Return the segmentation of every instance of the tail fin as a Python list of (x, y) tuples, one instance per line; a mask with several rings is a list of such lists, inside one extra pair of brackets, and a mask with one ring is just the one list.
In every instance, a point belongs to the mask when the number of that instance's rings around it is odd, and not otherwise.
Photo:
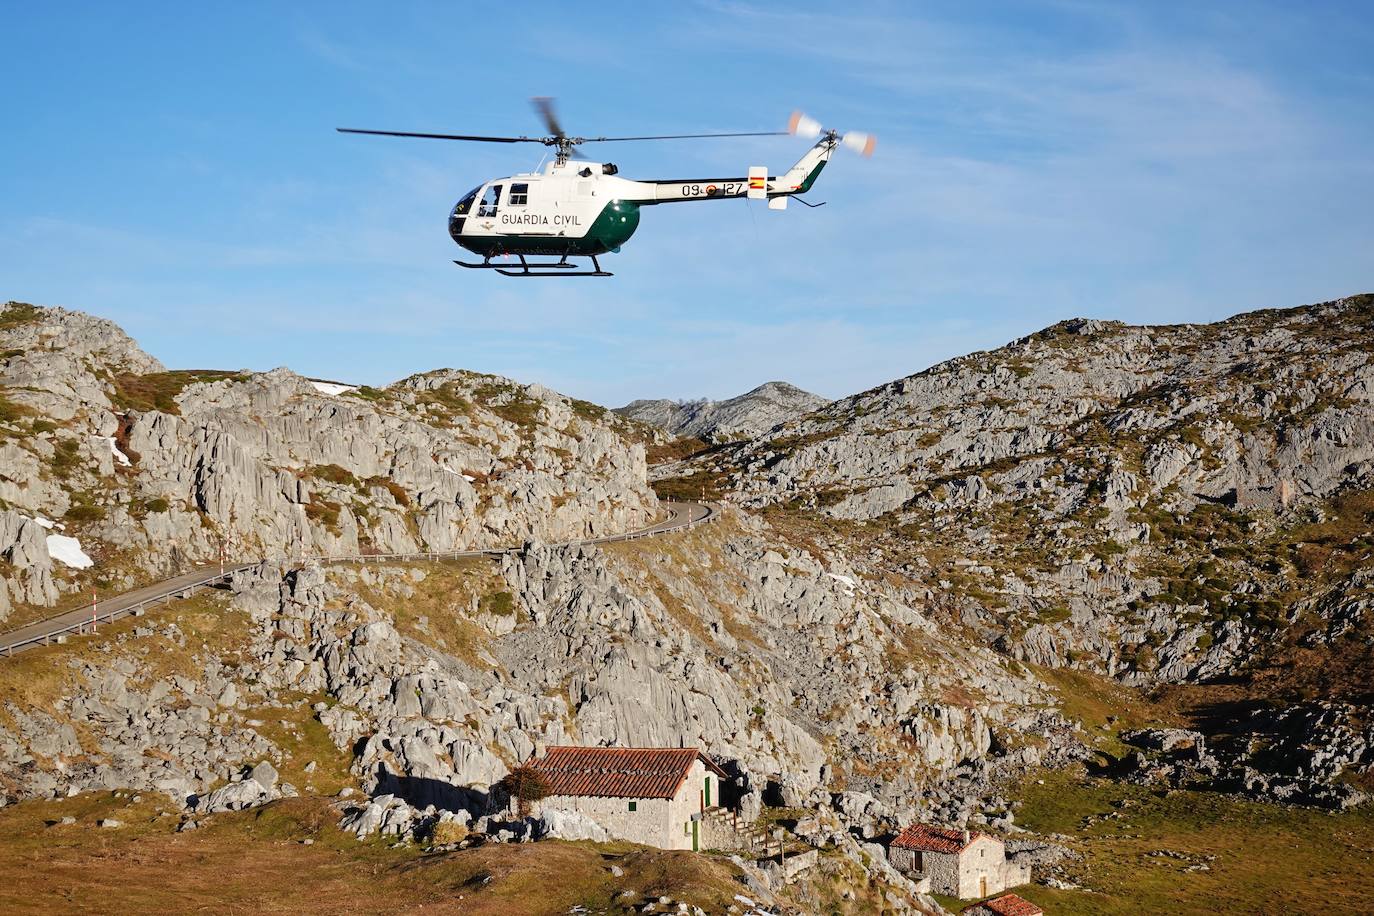
[(804, 194), (809, 191), (835, 149), (836, 144), (832, 137), (822, 137), (802, 158), (777, 180), (772, 189), (774, 193), (791, 194)]

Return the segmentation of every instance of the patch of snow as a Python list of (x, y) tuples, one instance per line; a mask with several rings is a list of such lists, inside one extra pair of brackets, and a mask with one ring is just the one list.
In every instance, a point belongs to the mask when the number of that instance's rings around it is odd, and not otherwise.
[(857, 587), (857, 583), (853, 578), (846, 575), (831, 573), (826, 573), (830, 578), (841, 583), (845, 588), (848, 593), (852, 594)]
[(30, 519), (42, 527), (49, 530), (54, 529), (54, 522), (42, 516), (38, 516)]
[(131, 466), (131, 462), (128, 456), (119, 449), (115, 437), (96, 437), (102, 439), (108, 443), (110, 450), (115, 461), (122, 466), (127, 467)]
[(79, 569), (85, 569), (94, 565), (93, 560), (84, 552), (78, 538), (55, 534), (47, 536), (46, 541), (48, 552), (50, 556), (69, 567)]
[(441, 468), (449, 473), (462, 477), (469, 482), (473, 482), (477, 479), (475, 477), (466, 473), (458, 471), (446, 465), (441, 465)]
[(334, 396), (340, 395), (350, 391), (356, 390), (357, 386), (311, 380), (310, 384), (318, 391), (324, 394)]

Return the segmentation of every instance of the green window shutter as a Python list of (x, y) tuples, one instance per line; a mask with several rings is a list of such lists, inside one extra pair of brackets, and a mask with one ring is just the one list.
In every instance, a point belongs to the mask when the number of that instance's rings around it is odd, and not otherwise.
[(628, 802), (628, 812), (637, 812), (637, 802), (632, 800)]

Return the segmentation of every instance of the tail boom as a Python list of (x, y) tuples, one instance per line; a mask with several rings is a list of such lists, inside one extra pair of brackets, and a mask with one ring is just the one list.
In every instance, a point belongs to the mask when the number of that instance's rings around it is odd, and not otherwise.
[[(725, 199), (745, 197), (765, 197), (769, 199), (807, 193), (838, 145), (834, 138), (827, 136), (818, 141), (800, 160), (781, 176), (764, 176), (753, 168), (748, 176), (724, 178), (663, 179), (646, 181), (625, 181), (625, 189), (619, 193), (620, 199), (631, 200), (642, 206), (662, 203)], [(763, 194), (759, 195), (759, 181), (763, 178)], [(754, 193), (750, 195), (751, 183)]]

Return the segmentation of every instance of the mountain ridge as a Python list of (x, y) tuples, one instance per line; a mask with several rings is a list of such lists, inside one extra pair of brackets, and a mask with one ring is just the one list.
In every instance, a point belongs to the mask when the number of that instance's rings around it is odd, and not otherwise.
[(741, 395), (722, 401), (706, 399), (679, 401), (664, 399), (635, 400), (620, 408), (615, 408), (616, 413), (648, 423), (677, 436), (713, 441), (725, 441), (742, 437), (748, 438), (760, 435), (788, 420), (820, 408), (830, 402), (786, 382), (771, 380)]

